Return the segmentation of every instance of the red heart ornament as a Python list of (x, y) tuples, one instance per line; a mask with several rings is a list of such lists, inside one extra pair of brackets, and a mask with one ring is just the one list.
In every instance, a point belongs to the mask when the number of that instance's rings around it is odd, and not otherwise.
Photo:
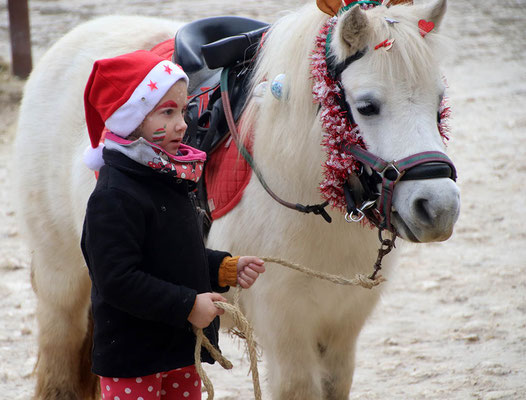
[(418, 21), (418, 25), (420, 32), (421, 36), (423, 37), (432, 30), (433, 30), (435, 26), (434, 22), (430, 21), (427, 21), (423, 19), (422, 19)]

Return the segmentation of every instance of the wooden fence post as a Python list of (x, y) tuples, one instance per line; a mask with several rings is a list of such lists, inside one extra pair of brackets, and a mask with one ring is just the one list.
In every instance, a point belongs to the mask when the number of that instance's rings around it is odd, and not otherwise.
[(30, 35), (29, 17), (28, 4), (28, 0), (8, 0), (9, 24), (12, 60), (12, 71), (14, 75), (23, 78), (27, 78), (32, 69), (32, 61)]

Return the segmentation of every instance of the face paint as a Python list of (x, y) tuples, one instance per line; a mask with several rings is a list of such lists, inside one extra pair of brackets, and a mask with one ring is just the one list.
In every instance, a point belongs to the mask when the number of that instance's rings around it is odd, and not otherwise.
[(168, 100), (170, 101), (167, 101), (158, 106), (155, 110), (156, 111), (163, 108), (176, 108), (178, 107), (177, 103), (172, 100)]
[(165, 126), (162, 128), (156, 129), (153, 134), (152, 137), (152, 142), (155, 143), (160, 143), (165, 139), (166, 133), (166, 126)]

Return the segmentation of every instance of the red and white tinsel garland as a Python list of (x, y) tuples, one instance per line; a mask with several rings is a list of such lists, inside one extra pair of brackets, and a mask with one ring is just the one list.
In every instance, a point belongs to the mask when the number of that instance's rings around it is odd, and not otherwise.
[[(341, 90), (337, 83), (328, 75), (326, 60), (326, 45), (327, 35), (337, 22), (337, 18), (333, 17), (324, 25), (316, 39), (315, 48), (311, 57), (311, 74), (313, 81), (313, 87), (312, 91), (315, 102), (320, 104), (320, 115), (323, 131), (322, 145), (326, 150), (327, 158), (323, 166), (323, 179), (320, 185), (320, 191), (323, 198), (333, 207), (346, 213), (346, 205), (343, 186), (349, 175), (358, 170), (358, 164), (354, 157), (341, 152), (341, 143), (354, 144), (366, 148), (357, 124), (351, 124), (346, 115), (346, 110), (342, 110), (337, 100)], [(440, 106), (439, 114), (440, 118), (439, 131), (444, 140), (448, 140), (449, 127), (447, 121), (450, 114), (450, 109), (445, 97)]]

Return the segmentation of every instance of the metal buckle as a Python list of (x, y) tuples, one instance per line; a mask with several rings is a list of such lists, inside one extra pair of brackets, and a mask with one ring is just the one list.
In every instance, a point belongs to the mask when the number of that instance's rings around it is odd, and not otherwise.
[(401, 174), (401, 173), (397, 167), (395, 166), (396, 160), (391, 161), (393, 162), (388, 163), (388, 165), (380, 172), (379, 173), (383, 180), (385, 178), (385, 174), (386, 174), (388, 170), (392, 169), (396, 172), (397, 176), (398, 177), (394, 180), (396, 181), (398, 180)]
[(395, 183), (395, 184), (399, 182), (406, 172), (404, 169), (404, 171), (400, 171), (396, 166), (397, 160), (393, 160), (392, 162), (388, 163), (388, 165), (380, 172), (378, 172), (382, 179), (382, 180), (386, 179), (385, 175), (391, 169), (395, 171), (397, 175), (395, 179), (396, 180), (390, 180)]
[(346, 213), (345, 218), (346, 222), (350, 223), (353, 222), (360, 222), (365, 216), (364, 210), (366, 210), (370, 208), (375, 205), (376, 201), (377, 200), (368, 200), (363, 203), (360, 207), (350, 213)]
[[(358, 209), (356, 209), (356, 210), (350, 213), (346, 213), (345, 216), (345, 221), (349, 223), (354, 222), (360, 222), (365, 216), (364, 212), (362, 210)], [(355, 216), (355, 213), (358, 213), (358, 216)]]

